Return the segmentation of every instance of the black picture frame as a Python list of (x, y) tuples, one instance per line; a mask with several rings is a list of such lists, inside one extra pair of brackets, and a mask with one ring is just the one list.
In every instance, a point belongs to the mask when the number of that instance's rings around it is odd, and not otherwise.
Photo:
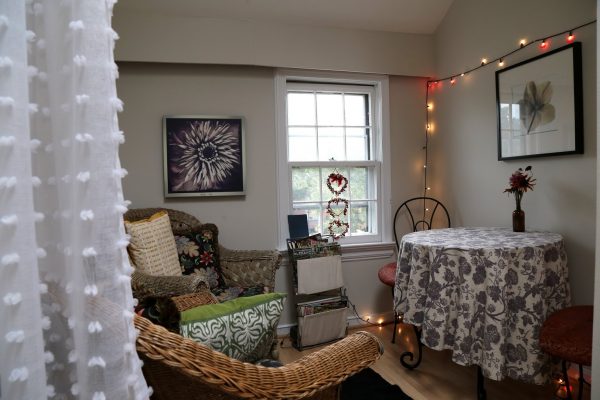
[(163, 152), (164, 196), (169, 197), (235, 196), (245, 195), (246, 189), (244, 137), (244, 118), (232, 116), (211, 116), (184, 115), (180, 116), (163, 116)]
[(498, 161), (506, 160), (583, 153), (583, 93), (581, 43), (575, 42), (496, 72), (497, 133)]

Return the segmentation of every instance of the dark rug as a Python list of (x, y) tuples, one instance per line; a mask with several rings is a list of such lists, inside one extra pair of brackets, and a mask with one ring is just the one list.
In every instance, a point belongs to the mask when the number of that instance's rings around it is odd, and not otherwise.
[(370, 368), (367, 368), (352, 376), (343, 382), (341, 388), (341, 400), (413, 400), (401, 390), (399, 386), (390, 384), (377, 373)]

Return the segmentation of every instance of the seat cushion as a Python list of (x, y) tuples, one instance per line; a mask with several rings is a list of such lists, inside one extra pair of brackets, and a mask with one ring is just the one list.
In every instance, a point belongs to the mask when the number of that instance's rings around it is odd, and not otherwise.
[(381, 282), (389, 286), (394, 287), (395, 283), (396, 272), (397, 262), (392, 262), (387, 264), (380, 268), (378, 272), (378, 276)]
[(132, 222), (125, 220), (125, 227), (126, 231), (131, 237), (128, 251), (132, 261), (136, 269), (150, 275), (161, 276), (181, 276), (182, 272), (179, 262), (175, 240), (172, 231), (169, 217), (167, 211), (161, 211), (151, 216), (150, 218)]
[(591, 365), (592, 345), (593, 306), (584, 305), (569, 307), (555, 312), (550, 315), (543, 324), (540, 333), (540, 347), (544, 352), (567, 361), (573, 362), (587, 366)]
[(275, 330), (280, 318), (286, 295), (282, 293), (269, 293), (248, 297), (244, 297), (218, 304), (200, 306), (181, 312), (180, 331), (182, 336), (195, 340), (229, 356), (245, 362), (254, 362), (268, 357), (275, 335)]

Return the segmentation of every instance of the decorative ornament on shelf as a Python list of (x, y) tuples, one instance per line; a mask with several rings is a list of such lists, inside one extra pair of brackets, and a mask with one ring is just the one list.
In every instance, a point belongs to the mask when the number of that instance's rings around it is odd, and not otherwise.
[[(326, 211), (332, 218), (328, 226), (328, 233), (335, 239), (345, 236), (349, 229), (349, 225), (346, 221), (342, 221), (341, 218), (343, 216), (347, 218), (349, 203), (347, 199), (339, 197), (348, 187), (348, 179), (336, 170), (335, 170), (326, 178), (326, 184), (329, 190), (333, 193), (333, 197), (327, 203)], [(340, 203), (344, 205), (340, 210)], [(333, 207), (334, 203), (337, 207)]]
[(536, 183), (536, 179), (532, 177), (531, 166), (527, 166), (524, 171), (521, 167), (513, 173), (509, 178), (509, 187), (504, 190), (505, 193), (514, 194), (516, 203), (516, 208), (513, 212), (512, 216), (513, 224), (513, 232), (525, 232), (525, 216), (524, 212), (521, 208), (521, 201), (524, 193), (530, 190), (532, 190)]

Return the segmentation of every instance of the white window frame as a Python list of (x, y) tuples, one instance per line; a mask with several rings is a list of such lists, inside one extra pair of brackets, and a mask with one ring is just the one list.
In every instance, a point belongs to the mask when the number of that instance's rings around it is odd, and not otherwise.
[(287, 216), (293, 212), (292, 207), (291, 166), (293, 162), (288, 163), (287, 122), (287, 100), (288, 82), (298, 82), (341, 85), (367, 85), (372, 87), (374, 91), (371, 99), (373, 113), (371, 123), (374, 131), (373, 149), (372, 153), (374, 161), (379, 164), (377, 188), (377, 216), (376, 220), (377, 234), (369, 235), (361, 235), (345, 238), (339, 240), (343, 247), (358, 247), (362, 246), (371, 247), (375, 244), (388, 243), (392, 241), (390, 218), (391, 218), (391, 192), (389, 113), (389, 81), (387, 76), (334, 72), (325, 72), (278, 69), (275, 73), (275, 97), (278, 199), (278, 247), (282, 250), (286, 248), (286, 239), (289, 235), (287, 220)]

